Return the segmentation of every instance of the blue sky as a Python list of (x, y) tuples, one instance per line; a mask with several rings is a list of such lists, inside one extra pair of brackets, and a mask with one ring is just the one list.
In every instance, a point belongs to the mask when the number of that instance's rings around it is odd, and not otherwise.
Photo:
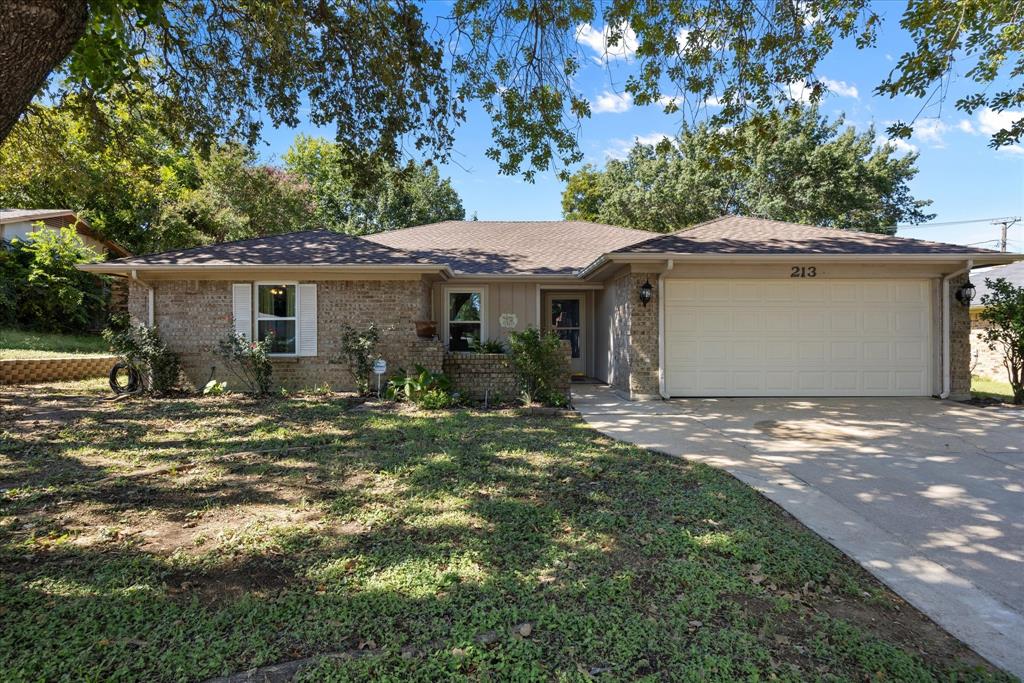
[[(930, 209), (937, 222), (1024, 215), (1024, 145), (996, 152), (987, 146), (990, 131), (1005, 124), (995, 112), (978, 112), (968, 117), (952, 105), (959, 96), (972, 92), (974, 84), (960, 76), (970, 66), (957, 64), (945, 105), (927, 107), (919, 116), (914, 137), (898, 145), (919, 151), (919, 173), (911, 185), (916, 198), (934, 200)], [(600, 164), (610, 156), (621, 155), (634, 139), (655, 140), (678, 131), (682, 114), (667, 115), (660, 106), (636, 107), (623, 93), (622, 86), (635, 63), (625, 54), (602, 61), (602, 26), (580, 30), (580, 52), (588, 58), (575, 84), (592, 103), (593, 116), (582, 123), (579, 142), (588, 162)], [(497, 165), (483, 155), (490, 141), (490, 120), (480, 109), (471, 109), (466, 123), (457, 131), (454, 162), (443, 168), (462, 197), (468, 216), (475, 214), (481, 219), (549, 220), (561, 218), (560, 197), (564, 185), (551, 173), (539, 174), (534, 184), (498, 173)], [(830, 116), (845, 114), (847, 123), (862, 129), (873, 123), (879, 136), (891, 120), (911, 120), (922, 108), (922, 101), (904, 97), (892, 99), (873, 96), (872, 91), (911, 44), (893, 12), (889, 12), (874, 48), (859, 50), (850, 42), (840, 45), (821, 62), (816, 74), (830, 89), (822, 104), (822, 111)], [(901, 235), (968, 244), (996, 239), (999, 228), (986, 222), (907, 229)], [(279, 159), (298, 132), (334, 138), (334, 129), (318, 129), (308, 124), (293, 129), (266, 129), (263, 153), (268, 160)], [(1024, 252), (1024, 223), (1010, 228), (1011, 250)]]

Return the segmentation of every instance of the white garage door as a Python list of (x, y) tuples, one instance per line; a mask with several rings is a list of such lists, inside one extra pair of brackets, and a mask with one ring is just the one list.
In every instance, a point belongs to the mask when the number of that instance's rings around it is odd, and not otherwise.
[(665, 280), (665, 375), (667, 393), (672, 396), (924, 396), (932, 393), (931, 287), (928, 280), (836, 280), (796, 279), (788, 280)]

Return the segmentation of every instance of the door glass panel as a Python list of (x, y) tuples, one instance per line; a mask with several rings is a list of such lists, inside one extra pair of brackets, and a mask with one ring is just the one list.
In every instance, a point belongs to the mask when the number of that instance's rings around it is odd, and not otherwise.
[(562, 328), (578, 328), (580, 317), (579, 313), (580, 301), (577, 299), (553, 299), (551, 305), (552, 327), (557, 329)]
[(570, 343), (572, 358), (580, 359), (580, 299), (551, 299), (551, 327), (561, 339), (566, 340)]

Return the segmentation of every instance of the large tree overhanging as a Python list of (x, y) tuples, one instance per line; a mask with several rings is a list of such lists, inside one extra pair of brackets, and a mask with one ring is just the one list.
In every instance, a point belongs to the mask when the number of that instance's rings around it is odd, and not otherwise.
[[(480, 102), (491, 118), (493, 143), (487, 152), (504, 173), (533, 173), (579, 161), (576, 127), (590, 112), (588, 102), (572, 85), (584, 57), (575, 39), (583, 24), (604, 24), (611, 50), (629, 43), (638, 67), (624, 86), (639, 105), (661, 101), (667, 108), (720, 126), (763, 117), (786, 99), (787, 84), (804, 81), (817, 99), (824, 89), (814, 76), (819, 61), (841, 40), (850, 39), (862, 47), (873, 44), (882, 19), (868, 0), (679, 0), (669, 3), (610, 0), (455, 0), (449, 16), (431, 26), (424, 20), (419, 3), (406, 0), (115, 0), (0, 0), (0, 142), (51, 72), (59, 73), (50, 94), (56, 101), (69, 92), (100, 98), (144, 83), (176, 105), (171, 114), (199, 135), (258, 137), (263, 119), (294, 126), (308, 102), (311, 123), (335, 125), (344, 154), (356, 173), (414, 152), (426, 158), (445, 161), (452, 150), (453, 134), (470, 102)], [(909, 0), (900, 24), (915, 43), (875, 92), (887, 96), (941, 97), (954, 64), (978, 85), (977, 92), (956, 102), (967, 112), (983, 107), (1009, 112), (1024, 104), (1024, 31), (1020, 30), (1024, 0)], [(992, 137), (993, 146), (1012, 144), (1024, 135), (1024, 120), (1018, 120)], [(988, 86), (1000, 78), (1010, 79), (1009, 89), (993, 93)], [(897, 122), (889, 132), (908, 136), (912, 122)], [(709, 115), (703, 103), (712, 96), (724, 105)]]

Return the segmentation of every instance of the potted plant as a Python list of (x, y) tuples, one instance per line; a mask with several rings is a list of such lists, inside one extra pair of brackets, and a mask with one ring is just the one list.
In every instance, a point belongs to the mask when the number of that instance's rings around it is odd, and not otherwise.
[(430, 320), (415, 320), (416, 333), (418, 337), (430, 339), (436, 337), (437, 333), (437, 322)]

